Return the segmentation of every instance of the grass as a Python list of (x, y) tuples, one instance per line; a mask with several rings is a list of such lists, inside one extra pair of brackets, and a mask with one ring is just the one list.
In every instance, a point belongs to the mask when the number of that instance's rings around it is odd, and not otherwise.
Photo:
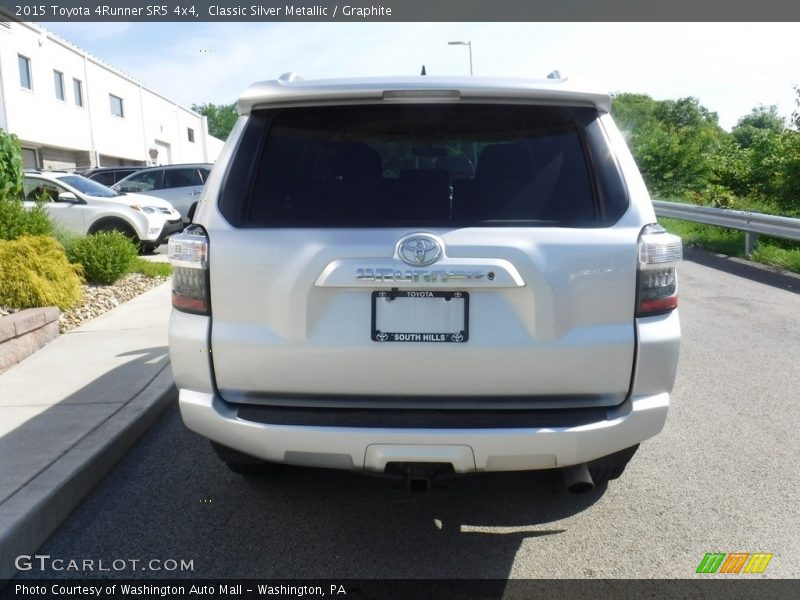
[(752, 257), (755, 261), (776, 266), (789, 271), (800, 273), (800, 249), (788, 249), (767, 243), (761, 244), (760, 242)]
[[(683, 239), (684, 246), (696, 246), (708, 250), (732, 256), (745, 258), (744, 248), (745, 232), (730, 229), (667, 218), (659, 218), (659, 222), (670, 232), (679, 236)], [(787, 270), (800, 273), (800, 243), (759, 236), (757, 247), (750, 259), (760, 263), (778, 267)]]
[(169, 263), (155, 262), (149, 261), (140, 257), (136, 257), (129, 268), (129, 273), (140, 273), (147, 276), (153, 277), (162, 276), (167, 277), (172, 275), (172, 268)]

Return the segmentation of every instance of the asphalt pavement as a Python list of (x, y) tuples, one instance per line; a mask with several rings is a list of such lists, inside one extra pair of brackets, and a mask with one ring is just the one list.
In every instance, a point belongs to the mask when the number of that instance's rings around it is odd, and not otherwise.
[[(430, 495), (408, 496), (399, 482), (346, 472), (285, 468), (266, 478), (244, 478), (229, 472), (213, 454), (207, 442), (183, 428), (172, 396), (171, 407), (38, 551), (62, 559), (128, 560), (126, 567), (110, 574), (119, 577), (398, 578), (581, 578), (585, 577), (691, 578), (706, 552), (766, 552), (775, 554), (764, 574), (745, 577), (800, 578), (800, 435), (800, 397), (797, 360), (800, 353), (800, 279), (703, 253), (690, 252), (680, 269), (680, 307), (683, 335), (679, 372), (665, 431), (643, 444), (622, 478), (581, 497), (566, 493), (556, 472), (483, 474), (442, 481)], [(50, 569), (25, 571), (20, 577), (83, 577), (92, 573)]]

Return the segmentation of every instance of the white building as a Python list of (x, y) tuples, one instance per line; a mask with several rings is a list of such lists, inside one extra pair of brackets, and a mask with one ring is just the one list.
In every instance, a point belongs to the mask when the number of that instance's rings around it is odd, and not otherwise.
[(206, 118), (178, 104), (34, 23), (0, 22), (0, 128), (17, 135), (21, 142), (26, 167), (50, 169), (67, 169), (93, 166), (144, 165), (204, 162), (214, 162), (223, 145), (222, 141), (209, 135)]

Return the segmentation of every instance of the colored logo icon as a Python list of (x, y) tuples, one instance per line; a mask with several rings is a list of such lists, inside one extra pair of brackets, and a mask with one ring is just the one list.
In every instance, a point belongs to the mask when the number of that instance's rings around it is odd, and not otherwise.
[(750, 573), (763, 573), (774, 555), (770, 553), (706, 553), (700, 564), (695, 572), (704, 574), (715, 573), (729, 574)]

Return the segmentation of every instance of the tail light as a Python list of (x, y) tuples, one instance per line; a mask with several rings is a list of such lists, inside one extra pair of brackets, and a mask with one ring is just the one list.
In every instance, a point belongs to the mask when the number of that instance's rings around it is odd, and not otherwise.
[(677, 308), (678, 303), (677, 292), (677, 275), (676, 268), (682, 257), (682, 243), (679, 237), (668, 233), (659, 225), (653, 224), (645, 227), (640, 234), (638, 245), (639, 250), (638, 267), (636, 313), (636, 317), (649, 316), (665, 313)]
[(168, 255), (173, 268), (173, 282), (172, 305), (176, 310), (197, 314), (210, 315), (208, 264), (208, 238), (203, 229), (194, 225), (189, 227), (181, 233), (170, 237), (168, 243)]

